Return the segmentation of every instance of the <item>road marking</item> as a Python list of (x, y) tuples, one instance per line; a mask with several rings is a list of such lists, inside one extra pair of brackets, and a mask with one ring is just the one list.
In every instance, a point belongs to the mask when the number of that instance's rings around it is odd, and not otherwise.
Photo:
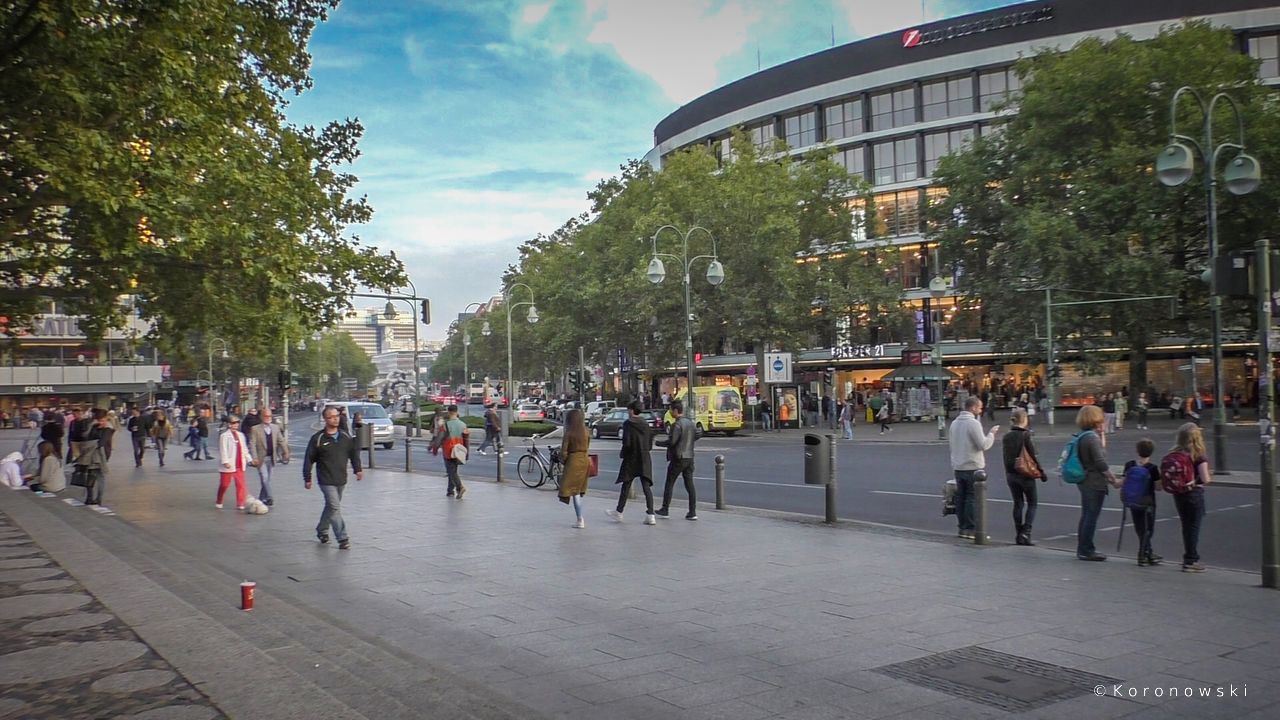
[[(921, 497), (939, 500), (943, 499), (940, 494), (920, 493), (896, 491), (870, 490), (874, 494), (880, 494)], [(1039, 502), (1037, 506), (1044, 507), (1054, 507), (1072, 509), (1079, 509), (1079, 505)], [(992, 498), (988, 497), (988, 502), (996, 502), (1012, 504), (1012, 500), (1000, 498)], [(1103, 511), (1123, 512), (1122, 508), (1103, 507)]]

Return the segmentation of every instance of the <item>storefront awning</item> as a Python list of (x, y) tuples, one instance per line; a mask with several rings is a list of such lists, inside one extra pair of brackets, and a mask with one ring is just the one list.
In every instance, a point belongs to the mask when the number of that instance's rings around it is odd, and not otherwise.
[(900, 382), (904, 383), (923, 382), (936, 382), (940, 380), (950, 381), (959, 379), (958, 375), (951, 371), (936, 365), (906, 365), (897, 368), (880, 378), (880, 382)]

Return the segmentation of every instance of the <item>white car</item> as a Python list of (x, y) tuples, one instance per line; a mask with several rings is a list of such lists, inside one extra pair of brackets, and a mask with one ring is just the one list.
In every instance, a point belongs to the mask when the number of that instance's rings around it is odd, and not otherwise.
[(611, 400), (605, 400), (601, 401), (594, 401), (587, 403), (584, 413), (587, 422), (597, 419), (605, 415), (616, 407), (616, 402)]
[[(355, 413), (361, 413), (362, 421), (372, 426), (373, 430), (373, 443), (385, 449), (390, 449), (394, 447), (395, 429), (394, 423), (384, 407), (375, 403), (351, 401), (353, 402), (327, 402), (325, 407), (345, 408), (348, 422), (353, 422)], [(350, 428), (353, 433), (355, 428)]]
[(535, 421), (545, 419), (546, 413), (539, 405), (532, 403), (519, 404), (516, 410), (514, 416), (515, 421)]

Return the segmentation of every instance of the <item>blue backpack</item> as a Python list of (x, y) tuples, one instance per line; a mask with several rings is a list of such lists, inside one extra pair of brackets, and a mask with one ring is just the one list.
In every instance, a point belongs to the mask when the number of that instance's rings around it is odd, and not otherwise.
[(1133, 464), (1125, 470), (1121, 492), (1122, 503), (1127, 507), (1150, 507), (1153, 503), (1153, 480), (1150, 470), (1145, 465)]
[(1078, 443), (1084, 436), (1095, 434), (1091, 429), (1074, 435), (1063, 450), (1059, 460), (1059, 474), (1066, 483), (1079, 484), (1084, 480), (1086, 473), (1079, 456)]

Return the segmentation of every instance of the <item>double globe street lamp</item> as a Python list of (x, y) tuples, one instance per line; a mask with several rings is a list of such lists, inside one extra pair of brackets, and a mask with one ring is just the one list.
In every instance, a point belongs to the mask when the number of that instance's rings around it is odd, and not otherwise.
[[(499, 435), (500, 443), (504, 446), (509, 427), (509, 419), (514, 406), (514, 387), (512, 353), (512, 311), (517, 307), (528, 305), (527, 319), (530, 324), (536, 324), (540, 319), (534, 303), (534, 295), (532, 289), (526, 284), (518, 282), (503, 290), (503, 304), (506, 308), (507, 322), (507, 375), (504, 396), (507, 402), (507, 413), (503, 415), (504, 421), (501, 426)], [(512, 292), (519, 287), (523, 287), (529, 292), (530, 300), (526, 302), (511, 303), (510, 299)], [(482, 327), (482, 335), (491, 336), (492, 330), (487, 320)], [(501, 479), (501, 459), (499, 455), (499, 479)]]
[[(661, 258), (668, 258), (678, 263), (678, 267), (683, 270), (685, 325), (685, 340), (688, 393), (687, 400), (691, 401), (693, 389), (696, 383), (696, 370), (692, 339), (692, 323), (690, 278), (693, 263), (701, 259), (709, 259), (709, 263), (705, 278), (711, 286), (720, 286), (725, 280), (724, 268), (718, 259), (716, 240), (709, 230), (696, 224), (683, 233), (673, 225), (664, 225), (656, 230), (650, 238), (652, 244), (653, 254), (646, 271), (646, 276), (650, 282), (656, 285), (662, 283), (667, 275)], [(695, 232), (699, 230), (706, 234), (712, 242), (713, 250), (711, 255), (699, 255), (689, 259), (688, 252), (689, 237)], [(668, 229), (676, 233), (681, 239), (682, 254), (678, 256), (673, 254), (659, 253), (656, 245), (659, 234)]]
[[(1210, 294), (1214, 403), (1214, 460), (1217, 472), (1225, 472), (1227, 468), (1225, 430), (1224, 376), (1222, 354), (1222, 315), (1220, 290), (1222, 279), (1217, 271), (1219, 248), (1217, 225), (1217, 168), (1224, 150), (1237, 151), (1223, 169), (1223, 177), (1228, 191), (1234, 195), (1246, 195), (1257, 189), (1261, 181), (1260, 163), (1245, 152), (1244, 123), (1238, 104), (1231, 96), (1220, 92), (1213, 95), (1207, 103), (1197, 89), (1184, 85), (1175, 92), (1170, 105), (1171, 124), (1169, 145), (1156, 158), (1156, 176), (1163, 185), (1172, 187), (1184, 184), (1194, 176), (1196, 155), (1202, 159), (1202, 180), (1206, 194), (1207, 242), (1210, 259)], [(1201, 140), (1177, 133), (1177, 110), (1179, 101), (1185, 94), (1194, 98), (1202, 113)], [(1220, 101), (1231, 107), (1236, 120), (1238, 142), (1214, 145), (1213, 134), (1214, 111)]]
[[(463, 336), (462, 341), (464, 349), (464, 376), (463, 383), (465, 393), (462, 404), (464, 415), (469, 415), (470, 391), (469, 357), (469, 347), (472, 341), (470, 333), (465, 324), (464, 325)], [(470, 312), (472, 308), (483, 309), (485, 303), (474, 302), (467, 305), (463, 311), (463, 316)]]
[(211, 386), (210, 391), (211, 412), (216, 419), (217, 415), (217, 400), (216, 387), (213, 386), (213, 354), (215, 345), (220, 345), (221, 349), (221, 356), (224, 360), (229, 358), (229, 344), (222, 338), (214, 337), (209, 340), (208, 347), (208, 357), (210, 381)]

